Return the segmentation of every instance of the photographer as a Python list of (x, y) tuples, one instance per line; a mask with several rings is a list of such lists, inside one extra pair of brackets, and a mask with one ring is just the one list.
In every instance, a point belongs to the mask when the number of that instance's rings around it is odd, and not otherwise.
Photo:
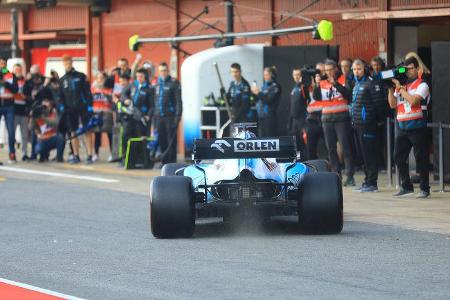
[(344, 154), (344, 159), (347, 176), (346, 181), (342, 184), (345, 186), (355, 186), (353, 164), (351, 125), (349, 111), (349, 99), (351, 99), (351, 89), (348, 81), (342, 73), (338, 72), (335, 61), (328, 59), (324, 62), (325, 66), (326, 79), (322, 79), (318, 73), (315, 78), (316, 87), (313, 92), (314, 100), (322, 102), (322, 114), (321, 119), (323, 126), (324, 134), (329, 156), (333, 171), (341, 175), (341, 169), (337, 153), (337, 140), (341, 144)]
[[(37, 73), (32, 73), (31, 78), (26, 81), (23, 90), (23, 92), (31, 109), (41, 105), (44, 99), (48, 99), (53, 100), (53, 96), (51, 92), (45, 84), (45, 78), (41, 74)], [(36, 149), (35, 149), (37, 142), (37, 137), (33, 130), (31, 132), (31, 137), (32, 149), (31, 153), (30, 160), (36, 160)]]
[(353, 63), (353, 69), (355, 84), (353, 91), (353, 96), (351, 109), (352, 113), (352, 120), (354, 127), (359, 148), (361, 149), (364, 166), (365, 177), (362, 186), (354, 190), (361, 192), (378, 192), (377, 182), (378, 178), (377, 151), (377, 141), (380, 137), (377, 130), (377, 124), (384, 119), (384, 104), (383, 91), (377, 81), (373, 80), (366, 74), (364, 61), (357, 59)]
[(38, 142), (36, 146), (36, 151), (39, 156), (39, 162), (43, 162), (48, 161), (50, 150), (56, 149), (57, 151), (56, 162), (63, 162), (64, 140), (63, 136), (57, 132), (57, 126), (58, 122), (56, 110), (52, 101), (44, 99), (41, 105), (34, 108), (32, 112), (32, 127), (37, 137)]
[(296, 137), (297, 147), (302, 154), (306, 155), (305, 150), (305, 145), (303, 137), (303, 132), (305, 129), (306, 118), (307, 112), (307, 105), (309, 98), (309, 94), (307, 85), (303, 83), (302, 73), (300, 68), (294, 68), (292, 72), (292, 77), (295, 83), (290, 95), (289, 117), (287, 126), (289, 134)]
[[(86, 126), (90, 119), (93, 113), (92, 100), (92, 96), (90, 90), (90, 86), (87, 80), (86, 75), (77, 71), (73, 67), (73, 62), (72, 57), (65, 55), (63, 58), (63, 62), (66, 73), (60, 80), (60, 104), (58, 108), (63, 113), (62, 118), (65, 123), (67, 129), (71, 134), (72, 139), (73, 157), (68, 163), (75, 164), (80, 163), (79, 148), (79, 141), (76, 136), (76, 132), (79, 127), (80, 121), (83, 126)], [(86, 161), (87, 165), (92, 163), (92, 151), (93, 136), (91, 132), (87, 132), (86, 136), (88, 156)]]
[(154, 112), (154, 123), (158, 133), (159, 142), (161, 153), (164, 153), (162, 160), (163, 164), (176, 162), (177, 148), (177, 130), (182, 114), (181, 86), (178, 80), (171, 77), (168, 73), (168, 68), (167, 64), (163, 62), (158, 67), (159, 76), (156, 85), (155, 83)]
[(264, 82), (261, 91), (257, 86), (253, 86), (251, 89), (257, 100), (256, 104), (258, 119), (258, 131), (259, 137), (273, 137), (277, 135), (277, 109), (281, 94), (281, 88), (279, 84), (276, 80), (275, 68), (266, 67), (263, 72)]
[(7, 58), (0, 58), (0, 120), (3, 115), (5, 117), (6, 125), (8, 133), (9, 157), (9, 163), (16, 163), (15, 148), (15, 138), (14, 115), (14, 95), (18, 90), (17, 80), (15, 75), (9, 72), (7, 68)]
[(391, 79), (396, 88), (389, 88), (388, 101), (392, 109), (397, 108), (397, 120), (399, 129), (394, 148), (394, 159), (399, 171), (401, 182), (401, 190), (393, 196), (398, 197), (413, 194), (414, 189), (410, 179), (408, 163), (407, 162), (411, 148), (413, 148), (418, 172), (420, 177), (420, 191), (416, 198), (426, 198), (430, 196), (429, 177), (429, 165), (427, 135), (427, 114), (421, 107), (426, 105), (430, 96), (428, 84), (419, 77), (419, 64), (416, 58), (412, 57), (405, 61), (407, 81), (406, 85), (402, 85), (397, 79)]
[(127, 146), (129, 138), (144, 136), (148, 136), (148, 130), (151, 123), (151, 116), (153, 112), (154, 90), (149, 84), (146, 79), (146, 71), (140, 68), (136, 73), (136, 79), (133, 84), (126, 87), (122, 92), (122, 100), (117, 104), (119, 115), (120, 113), (123, 126), (122, 153), (126, 153)]
[(319, 83), (316, 83), (315, 78), (318, 74), (320, 79), (326, 79), (325, 69), (325, 65), (320, 62), (316, 64), (315, 72), (309, 72), (304, 75), (311, 76), (311, 83), (309, 95), (309, 99), (307, 107), (306, 128), (306, 135), (307, 139), (306, 144), (306, 159), (311, 160), (317, 159), (318, 155), (318, 147), (319, 141), (323, 136), (323, 130), (321, 121), (322, 105), (322, 101), (315, 101), (313, 93), (313, 88), (319, 87)]

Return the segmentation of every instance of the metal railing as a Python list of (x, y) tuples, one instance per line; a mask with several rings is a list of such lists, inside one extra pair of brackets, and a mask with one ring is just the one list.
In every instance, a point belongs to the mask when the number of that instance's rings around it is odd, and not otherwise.
[[(436, 123), (427, 123), (427, 127), (432, 128), (438, 128), (438, 162), (439, 184), (439, 192), (445, 192), (444, 171), (444, 140), (443, 133), (444, 129), (450, 129), (450, 124), (445, 124), (441, 122)], [(394, 142), (398, 132), (398, 128), (397, 124), (394, 119), (388, 117), (386, 121), (387, 141), (387, 164), (388, 186), (392, 188), (392, 145), (391, 136), (392, 126), (394, 126)], [(399, 172), (397, 166), (395, 166), (395, 185), (397, 189), (400, 185), (400, 181)]]

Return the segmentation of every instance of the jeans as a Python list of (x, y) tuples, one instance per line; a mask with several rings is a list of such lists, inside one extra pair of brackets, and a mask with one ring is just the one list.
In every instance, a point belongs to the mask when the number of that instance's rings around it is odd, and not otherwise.
[(36, 146), (36, 153), (46, 158), (48, 158), (49, 154), (51, 150), (56, 149), (57, 151), (57, 160), (62, 160), (63, 156), (64, 146), (65, 142), (63, 136), (59, 133), (54, 136), (46, 140), (39, 140)]
[(377, 124), (367, 124), (363, 125), (355, 125), (355, 131), (357, 136), (359, 147), (363, 159), (365, 176), (364, 182), (368, 185), (377, 187), (378, 173), (378, 164), (377, 160), (378, 156), (377, 153), (379, 149), (377, 140), (379, 139), (378, 132)]
[(3, 115), (5, 117), (5, 121), (8, 133), (8, 137), (9, 153), (11, 154), (15, 153), (15, 137), (14, 116), (14, 106), (5, 106), (7, 107), (2, 106), (1, 108), (0, 106), (0, 120)]

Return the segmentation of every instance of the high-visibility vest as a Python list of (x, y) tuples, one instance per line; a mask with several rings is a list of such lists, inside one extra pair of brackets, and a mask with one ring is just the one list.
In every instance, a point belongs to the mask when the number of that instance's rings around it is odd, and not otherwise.
[[(49, 126), (46, 124), (46, 120), (44, 118), (40, 118), (36, 120), (36, 122), (37, 124), (41, 133), (41, 139), (44, 140), (51, 138), (56, 135), (57, 131), (58, 130), (54, 127)], [(55, 119), (56, 119), (56, 115), (55, 112), (53, 112), (46, 118)]]
[[(415, 120), (419, 120), (424, 118), (424, 113), (427, 109), (426, 105), (422, 105), (424, 101), (426, 102), (428, 100), (429, 96), (425, 99), (415, 105), (412, 105), (405, 99), (399, 94), (399, 90), (396, 90), (396, 93), (400, 95), (397, 96), (397, 120), (400, 122), (410, 121)], [(413, 95), (419, 86), (422, 82), (422, 79), (418, 78), (414, 82), (410, 83), (406, 86), (406, 89), (409, 94)]]
[(14, 94), (14, 103), (17, 105), (26, 105), (26, 97), (23, 93), (23, 88), (25, 84), (25, 79), (19, 79), (17, 80), (18, 88), (18, 92)]
[[(14, 99), (14, 95), (8, 88), (4, 87), (3, 89), (2, 87), (0, 94), (0, 98), (5, 100), (6, 99), (12, 100)], [(14, 78), (13, 74), (8, 72), (9, 73), (3, 74), (3, 80), (11, 84), (13, 84), (14, 80)]]
[(313, 87), (311, 84), (309, 93), (310, 97), (310, 101), (307, 106), (307, 112), (310, 113), (318, 112), (322, 111), (322, 103), (323, 102), (314, 100), (313, 95)]
[(108, 88), (97, 88), (93, 86), (91, 88), (91, 92), (93, 96), (93, 108), (94, 112), (108, 112), (112, 110), (112, 105), (110, 96), (112, 95), (112, 89)]
[[(322, 114), (329, 114), (343, 112), (349, 112), (349, 107), (348, 102), (338, 90), (331, 84), (326, 80), (320, 81), (320, 85), (322, 100)], [(341, 75), (336, 81), (345, 87), (345, 76)]]

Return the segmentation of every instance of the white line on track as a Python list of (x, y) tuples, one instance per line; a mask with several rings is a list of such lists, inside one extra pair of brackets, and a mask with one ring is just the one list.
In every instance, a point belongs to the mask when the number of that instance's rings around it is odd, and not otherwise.
[(0, 277), (0, 282), (14, 286), (20, 287), (29, 290), (34, 291), (52, 296), (58, 297), (69, 300), (84, 300), (84, 299), (56, 292), (44, 289), (30, 285), (13, 281), (7, 279), (1, 278)]
[(0, 166), (0, 170), (21, 173), (39, 175), (44, 175), (56, 177), (67, 178), (92, 181), (107, 183), (115, 183), (119, 182), (119, 180), (113, 179), (109, 179), (100, 177), (90, 176), (74, 175), (70, 174), (53, 172), (41, 171), (27, 169), (19, 168), (12, 167)]

